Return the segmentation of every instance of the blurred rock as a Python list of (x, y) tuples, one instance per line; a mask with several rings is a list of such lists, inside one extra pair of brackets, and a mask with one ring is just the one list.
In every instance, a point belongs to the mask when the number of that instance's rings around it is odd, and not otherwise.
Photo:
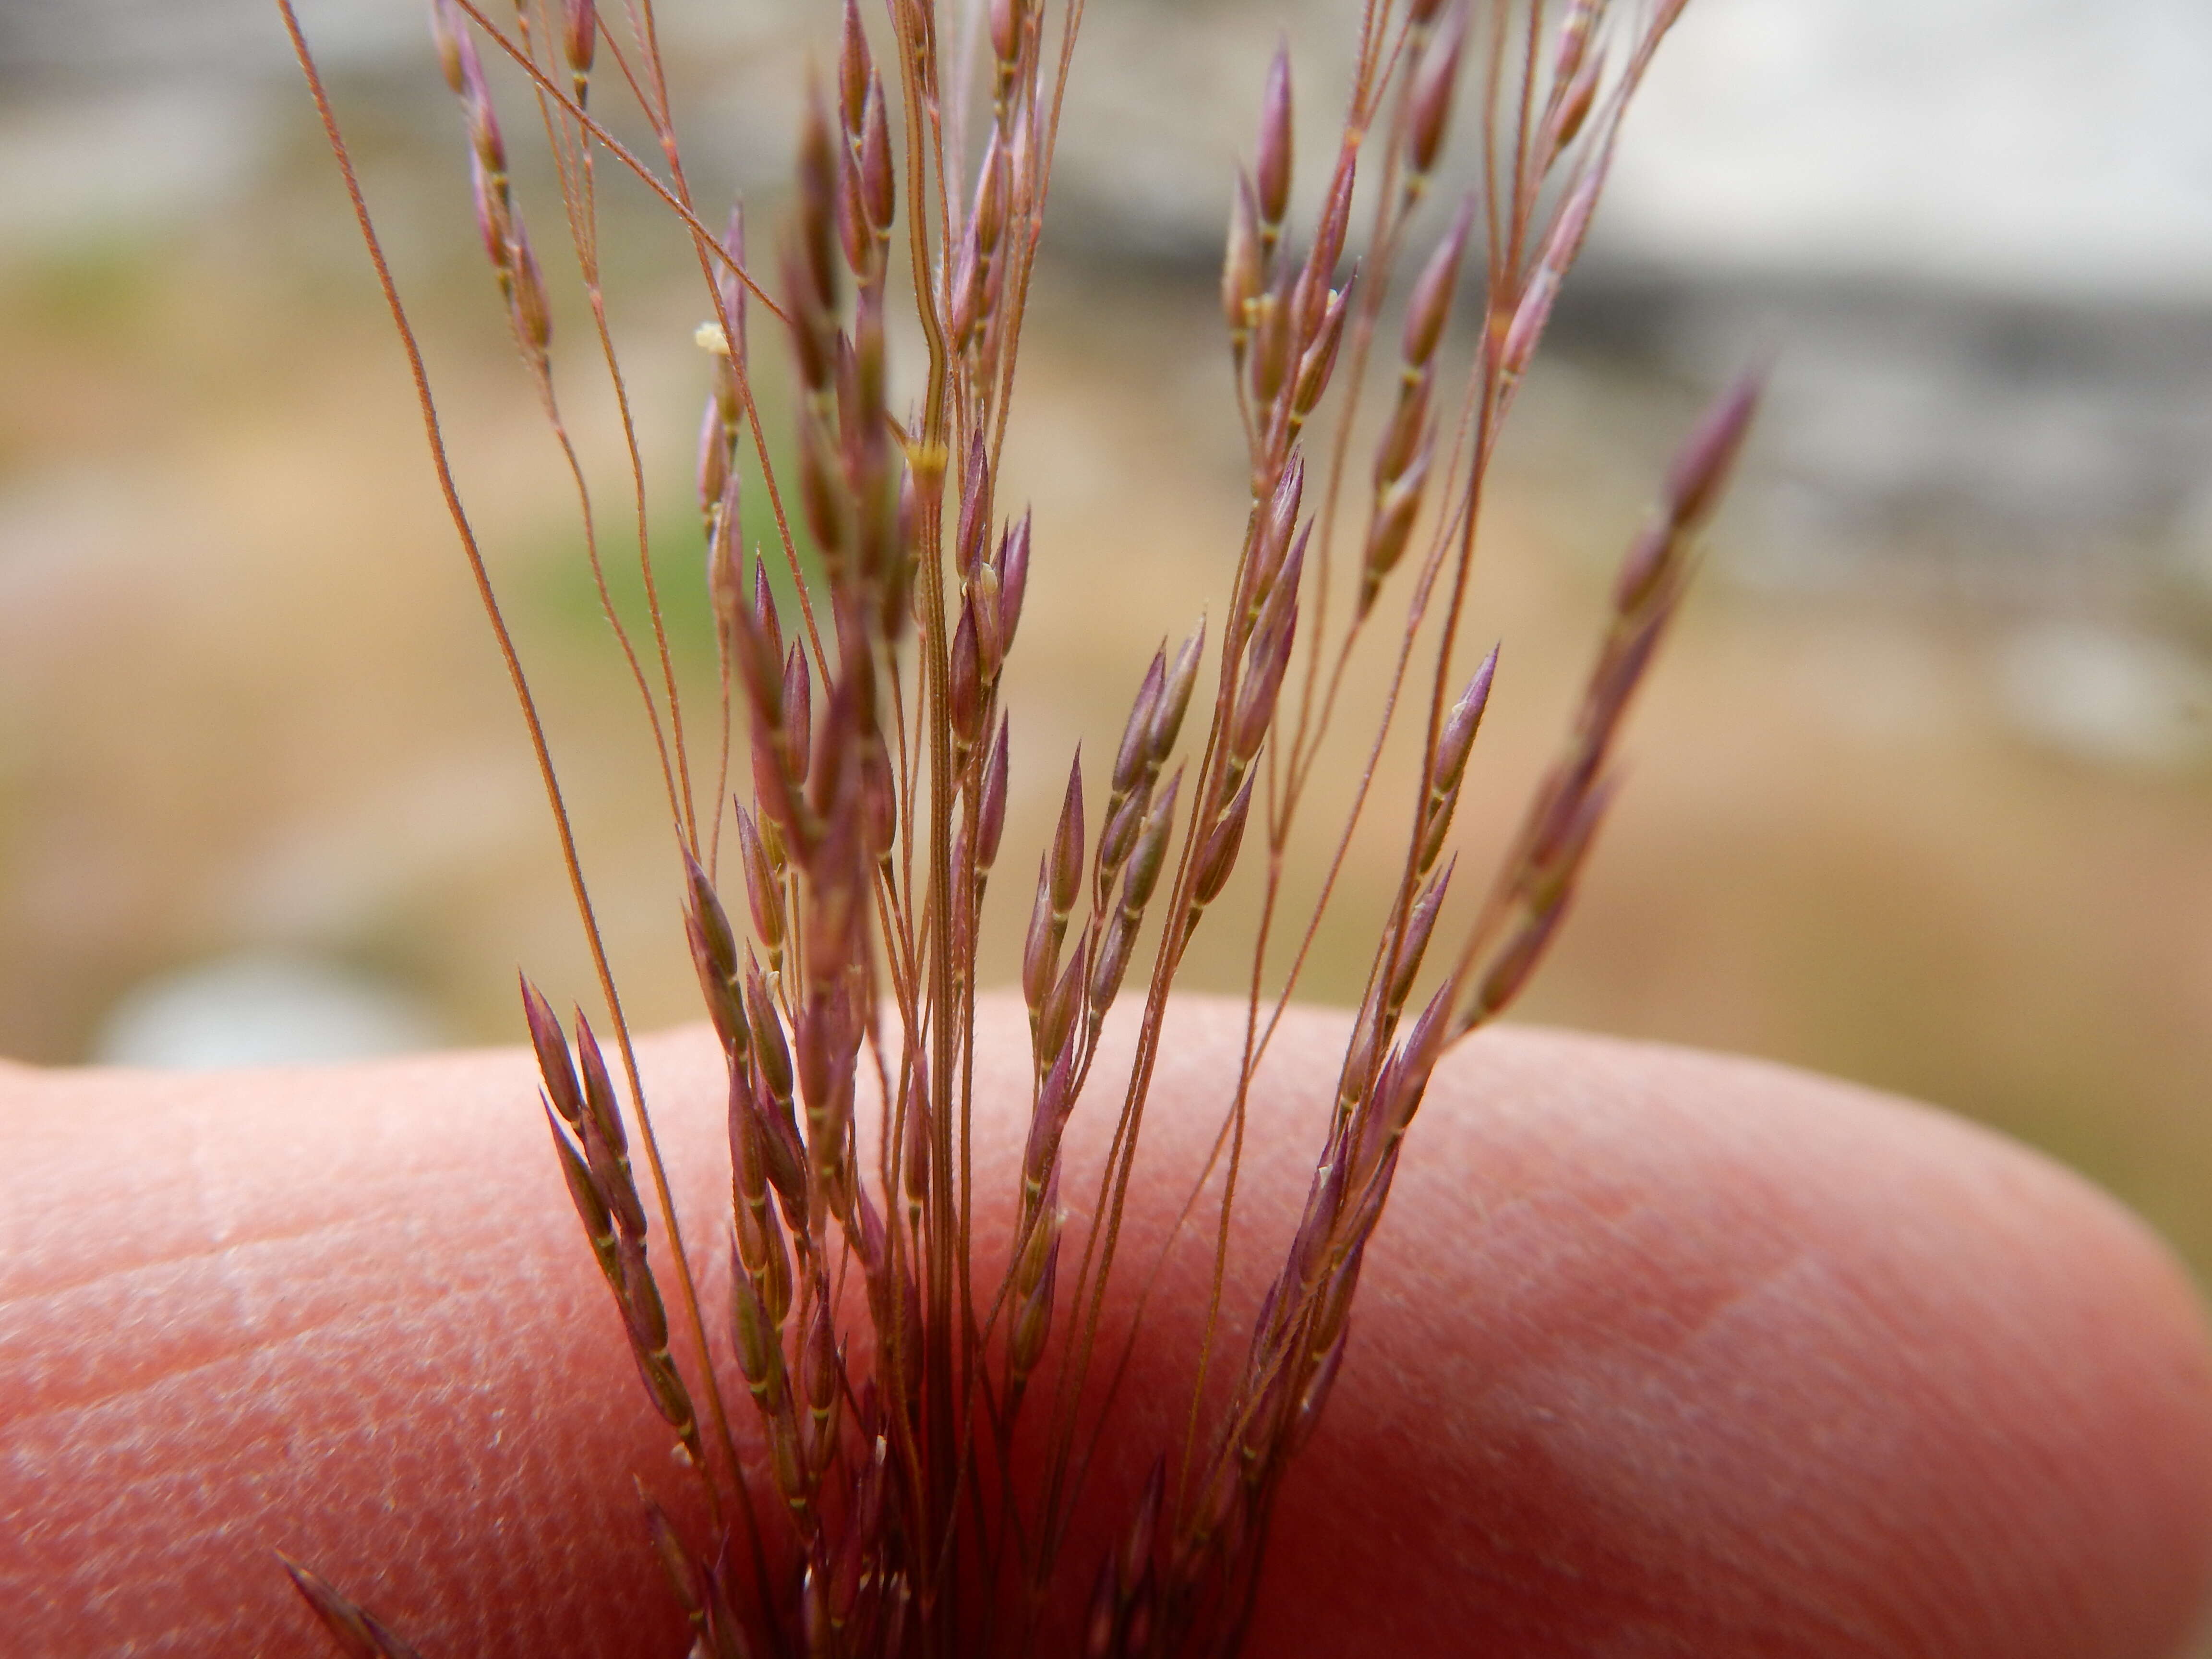
[(2212, 743), (2212, 674), (2187, 654), (2158, 640), (2081, 623), (2041, 625), (2019, 633), (2005, 645), (1999, 661), (2001, 704), (2015, 726), (2028, 736), (2077, 757), (2109, 763), (2156, 769), (2177, 768), (2201, 758)]
[(404, 1053), (439, 1046), (442, 1035), (428, 1011), (400, 988), (314, 957), (277, 952), (246, 952), (194, 964), (139, 985), (118, 1002), (103, 1024), (92, 1059), (95, 1064), (198, 1069), (307, 1063)]
[(1627, 258), (1686, 270), (1875, 277), (1999, 295), (2212, 302), (2212, 125), (2203, 88), (2212, 82), (2212, 9), (2191, 0), (1692, 0), (1628, 121), (1600, 240)]
[(1893, 281), (1795, 276), (1692, 277), (1656, 268), (1588, 270), (1561, 301), (1558, 344), (1571, 353), (1706, 384), (1747, 360), (1771, 357), (1773, 380), (1757, 439), (1762, 507), (1735, 570), (1767, 586), (1821, 587), (1914, 565), (1955, 592), (2060, 607), (2144, 585), (2161, 562), (2160, 552), (2201, 537), (2203, 474), (2212, 449), (2212, 304), (2013, 298)]

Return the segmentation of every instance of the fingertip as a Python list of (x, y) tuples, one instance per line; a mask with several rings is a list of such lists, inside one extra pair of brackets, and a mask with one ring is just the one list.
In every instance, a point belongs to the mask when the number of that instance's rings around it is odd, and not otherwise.
[[(1504, 1031), (1468, 1044), (1438, 1073), (1365, 1272), (1344, 1376), (1278, 1510), (1253, 1653), (1737, 1654), (2150, 1656), (2171, 1651), (2195, 1615), (2212, 1560), (2212, 1360), (2196, 1295), (2167, 1253), (2117, 1206), (2047, 1162), (1934, 1113), (1768, 1066), (1556, 1035)], [(60, 1150), (28, 1176), (59, 1206), (1, 1253), (0, 1389), (55, 1395), (0, 1424), (0, 1496), (40, 1504), (0, 1601), (33, 1607), (31, 1651), (94, 1650), (154, 1632), (180, 1652), (266, 1646), (270, 1630), (313, 1641), (271, 1551), (299, 1555), (428, 1650), (653, 1652), (682, 1624), (650, 1565), (632, 1478), (678, 1504), (689, 1489), (636, 1381), (548, 1157), (520, 1054), (319, 1073), (289, 1093), (282, 1079), (210, 1081), (205, 1110), (180, 1110), (178, 1085), (102, 1123), (79, 1096), (46, 1114)], [(1297, 1015), (1283, 1026), (1255, 1099), (1226, 1294), (1231, 1347), (1304, 1200), (1343, 1023)], [(1102, 1514), (1187, 1431), (1189, 1374), (1210, 1293), (1210, 1225), (1161, 1274), (1091, 1496)], [(1172, 1014), (1146, 1137), (1153, 1170), (1194, 1172), (1219, 1119), (1243, 1035), (1241, 1009), (1189, 1004)], [(716, 1212), (720, 1098), (712, 1045), (692, 1037), (651, 1047), (673, 1164), (698, 1177), (693, 1215)], [(978, 1126), (988, 1158), (1017, 1152), (1027, 1073), (1018, 1008), (993, 1011)], [(1186, 1189), (1146, 1176), (1133, 1195), (1133, 1229), (1164, 1227)], [(100, 1171), (99, 1136), (160, 1127), (170, 1141)], [(131, 1386), (111, 1399), (64, 1395), (100, 1369)]]
[(678, 1644), (682, 1618), (653, 1577), (631, 1479), (641, 1474), (688, 1514), (689, 1485), (641, 1390), (546, 1151), (523, 1055), (503, 1053), (307, 1071), (161, 1077), (123, 1073), (27, 1073), (9, 1079), (6, 1109), (17, 1188), (39, 1200), (9, 1214), (0, 1261), (0, 1645), (11, 1654), (322, 1652), (325, 1648), (277, 1554), (308, 1565), (427, 1653), (550, 1651), (653, 1654)]
[(2197, 1297), (2167, 1251), (2118, 1205), (2038, 1156), (1920, 1108), (1766, 1065), (1554, 1035), (1505, 1031), (1479, 1041), (1437, 1079), (1363, 1283), (1355, 1350), (1320, 1433), (1284, 1497), (1255, 1650), (1307, 1652), (1695, 1652), (1701, 1655), (2163, 1656), (2194, 1627), (2212, 1574), (2212, 1354)]

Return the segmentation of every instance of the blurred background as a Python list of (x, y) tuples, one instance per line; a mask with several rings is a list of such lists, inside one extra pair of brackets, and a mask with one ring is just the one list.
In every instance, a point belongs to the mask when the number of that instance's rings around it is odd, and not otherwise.
[[(2212, 1263), (2212, 14), (2197, 0), (1698, 0), (1661, 58), (1503, 463), (1471, 628), (1506, 651), (1464, 818), (1469, 849), (1496, 846), (1557, 734), (1594, 641), (1610, 568), (1698, 404), (1749, 358), (1772, 356), (1773, 395), (1698, 593), (1631, 732), (1631, 781), (1565, 936), (1520, 1017), (1767, 1055), (1942, 1102), (2046, 1147), (2126, 1196), (2207, 1273)], [(515, 1039), (514, 969), (580, 995), (585, 965), (521, 729), (434, 489), (404, 368), (274, 10), (266, 0), (0, 0), (0, 1049), (35, 1062), (214, 1063)], [(1294, 42), (1307, 158), (1324, 144), (1349, 0), (1125, 0), (1093, 9), (1069, 113), (1011, 463), (1036, 506), (1038, 549), (1017, 699), (1016, 809), (1000, 902), (1017, 910), (1074, 739), (1109, 744), (1153, 644), (1185, 629), (1223, 583), (1243, 514), (1242, 455), (1213, 289), (1224, 205), (1279, 29)], [(543, 696), (631, 1012), (648, 1025), (693, 1016), (670, 840), (641, 720), (596, 611), (573, 502), (507, 341), (470, 218), (461, 137), (414, 0), (302, 0), (439, 384), (454, 457)], [(706, 310), (681, 243), (635, 190), (609, 189), (607, 254), (684, 675), (712, 695), (689, 474), (705, 367), (690, 337)], [(833, 40), (829, 6), (662, 0), (702, 200), (747, 189), (770, 225), (805, 66)], [(1320, 999), (1356, 995), (1378, 890), (1358, 860), (1304, 983)], [(603, 453), (611, 432), (564, 313), (579, 430)], [(1237, 986), (1234, 927), (1204, 934), (1197, 975)], [(518, 152), (533, 116), (521, 96), (505, 105)], [(621, 473), (598, 478), (619, 522)]]

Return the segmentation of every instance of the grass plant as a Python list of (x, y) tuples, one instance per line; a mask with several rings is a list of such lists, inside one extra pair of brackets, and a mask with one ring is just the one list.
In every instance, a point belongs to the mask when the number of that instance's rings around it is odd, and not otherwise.
[[(846, 2), (830, 71), (807, 98), (792, 198), (774, 235), (692, 193), (652, 0), (434, 0), (443, 72), (460, 105), (483, 243), (526, 374), (572, 477), (589, 561), (656, 746), (690, 953), (727, 1066), (731, 1206), (713, 1232), (681, 1226), (545, 735), (443, 447), (428, 377), (291, 0), (280, 1), (413, 368), (442, 489), (528, 726), (605, 1005), (567, 1018), (524, 983), (553, 1152), (649, 1393), (702, 1491), (708, 1531), (689, 1536), (647, 1496), (645, 1523), (704, 1656), (1079, 1653), (1089, 1658), (1235, 1651), (1262, 1583), (1270, 1513), (1351, 1352), (1361, 1265), (1437, 1057), (1512, 1002), (1562, 921), (1614, 789), (1616, 735), (1670, 619), (1757, 398), (1753, 378), (1729, 387), (1691, 434), (1620, 570), (1577, 716), (1499, 867), (1482, 884), (1455, 874), (1452, 822), (1500, 659), (1462, 617), (1498, 437), (1592, 219), (1627, 103), (1684, 0), (1365, 0), (1355, 20), (1348, 101), (1301, 223), (1287, 49), (1260, 88), (1256, 143), (1231, 195), (1221, 305), (1249, 470), (1250, 512), (1215, 615), (1169, 618), (1110, 757), (1036, 753), (1000, 696), (1030, 579), (1054, 549), (1000, 481), (1082, 0)], [(600, 280), (599, 205), (610, 176), (641, 183), (689, 234), (709, 317), (696, 500), (720, 659), (718, 697), (684, 697), (654, 574), (646, 465)], [(1376, 816), (1401, 851), (1304, 1211), (1255, 1319), (1233, 1326), (1223, 1300), (1254, 1076), (1307, 962), (1358, 823)], [(1115, 1430), (1124, 1330), (1107, 1317), (1109, 1284), (1142, 1280), (1162, 1244), (1124, 1231), (1133, 1181), (1184, 1189), (1183, 1227), (1211, 1243), (1213, 1309), (1188, 1367), (1185, 1424), (1135, 1498), (1102, 1519), (1092, 1455)], [(1233, 878), (1254, 890), (1243, 1066), (1202, 1168), (1144, 1166), (1145, 1120), (1180, 967)], [(1019, 977), (1030, 1038), (1027, 1141), (1014, 1168), (975, 1157), (978, 952), (987, 890), (1028, 911)], [(553, 275), (526, 224), (499, 96), (546, 144), (588, 333), (557, 375)], [(587, 372), (614, 404), (631, 499), (603, 513), (562, 401)], [(1034, 880), (1001, 847), (1014, 769), (1066, 778)], [(1319, 777), (1348, 781), (1320, 891), (1291, 893), (1283, 855)], [(304, 1566), (294, 1578), (345, 1650), (396, 1656), (405, 1642)], [(768, 349), (795, 365), (791, 432), (768, 430), (754, 363)], [(643, 605), (626, 618), (605, 558), (617, 515), (635, 543)], [(1352, 674), (1382, 678), (1376, 728), (1335, 730)], [(1418, 743), (1418, 785), (1391, 799), (1380, 757), (1395, 728)], [(921, 376), (895, 384), (889, 340), (900, 307), (925, 347)], [(1076, 1114), (1111, 1122), (1095, 1164), (1063, 1150)], [(608, 101), (651, 134), (657, 154), (624, 146)], [(1109, 1018), (1129, 1031), (1129, 1064), (1100, 1064)]]

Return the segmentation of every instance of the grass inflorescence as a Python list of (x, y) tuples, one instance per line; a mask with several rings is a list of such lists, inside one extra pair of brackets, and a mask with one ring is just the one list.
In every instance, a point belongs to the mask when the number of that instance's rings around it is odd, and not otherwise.
[[(1486, 887), (1457, 876), (1451, 825), (1499, 659), (1462, 626), (1486, 486), (1501, 429), (1591, 221), (1626, 104), (1683, 0), (1365, 0), (1356, 26), (1349, 97), (1310, 222), (1295, 221), (1291, 63), (1279, 52), (1261, 89), (1253, 161), (1235, 183), (1222, 280), (1223, 324), (1249, 461), (1250, 511), (1217, 617), (1170, 619), (1109, 758), (1024, 754), (1001, 690), (1046, 535), (1001, 486), (1022, 343), (1083, 0), (891, 0), (872, 24), (847, 0), (832, 71), (805, 103), (791, 207), (767, 257), (741, 208), (709, 216), (688, 182), (651, 0), (524, 0), (496, 16), (473, 0), (434, 0), (441, 64), (464, 117), (479, 229), (524, 366), (573, 477), (588, 562), (650, 723), (679, 863), (684, 932), (727, 1069), (731, 1204), (719, 1241), (684, 1236), (532, 694), (446, 461), (427, 377), (311, 57), (299, 46), (416, 377), (442, 484), (529, 725), (605, 1000), (599, 1027), (523, 987), (556, 1160), (651, 1397), (703, 1490), (710, 1535), (688, 1536), (648, 1499), (647, 1528), (705, 1656), (1078, 1651), (1090, 1658), (1232, 1651), (1248, 1620), (1283, 1474), (1314, 1431), (1350, 1346), (1362, 1262), (1438, 1056), (1513, 1000), (1558, 929), (1613, 794), (1615, 735), (1671, 617), (1757, 396), (1751, 379), (1727, 391), (1691, 435), (1616, 580), (1601, 646), (1571, 734)], [(1091, 1517), (1090, 1451), (1113, 1432), (1119, 1334), (1106, 1320), (1109, 1283), (1140, 1273), (1123, 1227), (1178, 968), (1239, 870), (1256, 886), (1243, 1063), (1205, 1166), (1168, 1171), (1213, 1254), (1212, 1310), (1189, 1364), (1188, 1425), (1122, 1514)], [(697, 489), (720, 695), (686, 705), (654, 581), (643, 456), (600, 285), (599, 173), (640, 179), (690, 234), (710, 313)], [(1373, 949), (1304, 1211), (1249, 1330), (1230, 1330), (1223, 1297), (1253, 1078), (1308, 958), (1359, 821), (1393, 813), (1403, 861)], [(522, 220), (493, 72), (533, 101), (628, 463), (646, 628), (625, 628), (601, 558), (601, 522), (556, 390), (551, 278)], [(978, 956), (987, 890), (1029, 908), (1018, 979), (1030, 1030), (1028, 1129), (1016, 1168), (976, 1161)], [(1373, 634), (1385, 681), (1319, 894), (1291, 902), (1283, 862), (1360, 647)], [(1033, 885), (1001, 846), (1017, 765), (1066, 776)], [(331, 1585), (292, 1568), (331, 1634), (359, 1654), (408, 1650)], [(790, 354), (795, 430), (765, 430), (754, 353)], [(1382, 799), (1382, 745), (1399, 723), (1419, 728), (1419, 780), (1408, 799)], [(893, 307), (910, 306), (927, 369), (895, 386), (888, 342)], [(609, 95), (635, 106), (659, 154), (625, 149), (596, 112)], [(1103, 1155), (1079, 1167), (1064, 1133), (1077, 1113), (1111, 1116)], [(701, 1251), (727, 1249), (727, 1302), (708, 1307)], [(1002, 1251), (979, 1253), (978, 1212), (1012, 1216)], [(1128, 1064), (1098, 1065), (1109, 1017), (1130, 1030)]]

